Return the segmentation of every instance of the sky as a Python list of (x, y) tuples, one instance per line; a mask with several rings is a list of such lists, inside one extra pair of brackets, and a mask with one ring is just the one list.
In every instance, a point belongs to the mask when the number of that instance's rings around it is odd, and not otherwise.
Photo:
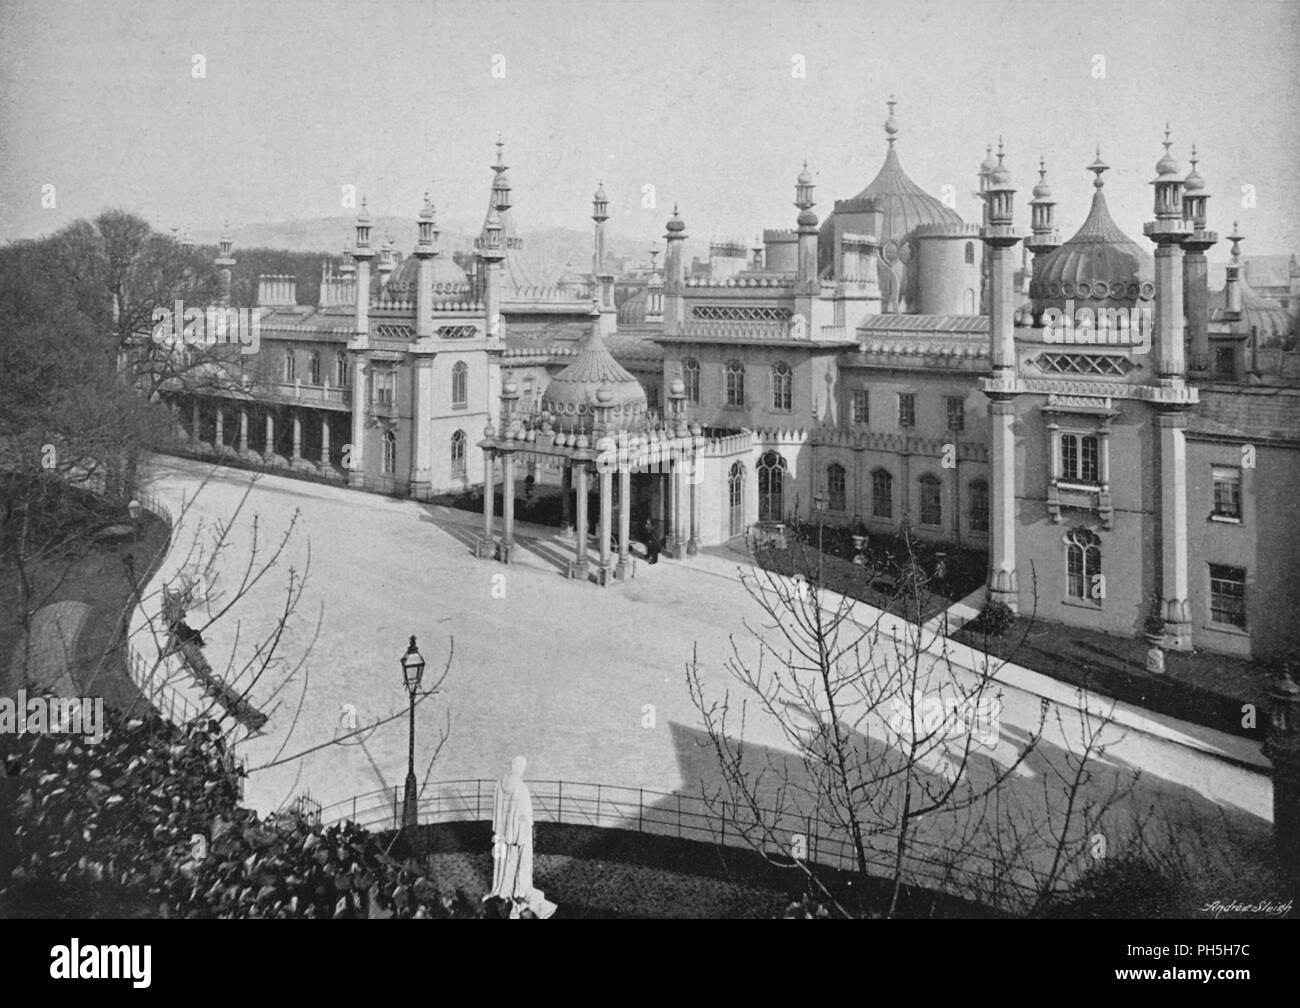
[(1002, 135), (1024, 228), (1039, 157), (1045, 157), (1064, 237), (1083, 221), (1092, 192), (1087, 168), (1100, 144), (1111, 211), (1123, 230), (1140, 241), (1166, 120), (1182, 167), (1195, 141), (1210, 191), (1212, 227), (1225, 236), (1239, 219), (1247, 253), (1300, 251), (1300, 206), (1293, 181), (1300, 168), (1300, 4), (1292, 0), (1087, 0), (848, 0), (667, 0), (663, 2), (381, 0), (158, 2), (150, 0), (0, 0), (0, 240), (37, 236), (113, 205), (138, 212), (163, 229), (182, 226), (203, 242), (214, 239), (224, 219), (239, 223), (351, 215), (344, 186), (367, 195), (371, 213), (415, 216), (428, 189), (443, 222), (476, 228), (486, 207), (497, 134), (503, 135), (519, 226), (589, 227), (591, 192), (603, 180), (615, 233), (662, 246), (664, 223), (677, 203), (692, 238), (749, 241), (765, 227), (794, 227), (794, 179), (805, 159), (816, 177), (819, 216), (869, 183), (885, 155), (886, 98), (896, 95), (900, 159), (911, 177), (936, 197), (950, 193), (965, 220), (979, 220), (975, 173), (988, 145)]

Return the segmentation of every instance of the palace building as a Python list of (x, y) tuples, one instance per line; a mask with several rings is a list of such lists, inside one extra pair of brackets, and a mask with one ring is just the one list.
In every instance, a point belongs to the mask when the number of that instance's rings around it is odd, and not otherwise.
[[(792, 519), (855, 524), (988, 550), (988, 597), (1048, 620), (1132, 636), (1153, 613), (1163, 624), (1167, 647), (1253, 655), (1295, 644), (1300, 575), (1283, 544), (1300, 513), (1300, 370), (1294, 302), (1255, 293), (1245, 279), (1236, 230), (1224, 289), (1210, 292), (1206, 254), (1220, 239), (1209, 227), (1209, 191), (1194, 152), (1184, 173), (1167, 138), (1155, 168), (1153, 213), (1141, 240), (1125, 235), (1108, 212), (1101, 152), (1092, 164), (1092, 208), (1073, 236), (1062, 242), (1044, 164), (1031, 191), (1028, 231), (1018, 227), (1017, 189), (1001, 145), (978, 168), (983, 220), (969, 223), (907, 177), (898, 152), (900, 129), (891, 99), (882, 168), (870, 183), (819, 220), (813, 176), (805, 165), (794, 182), (795, 227), (766, 229), (754, 247), (714, 245), (708, 264), (685, 262), (687, 225), (676, 207), (666, 226), (664, 264), (620, 280), (604, 252), (608, 202), (602, 186), (594, 195), (592, 271), (567, 270), (554, 286), (537, 286), (514, 265), (523, 247), (500, 145), (483, 228), (465, 268), (440, 251), (433, 209), (426, 196), (414, 253), (395, 266), (390, 244), (376, 250), (364, 204), (349, 261), (325, 268), (319, 305), (297, 306), (293, 278), (261, 278), (261, 340), (243, 389), (174, 400), (190, 449), (418, 498), (500, 484), (504, 514), (485, 493), (481, 555), (509, 561), (514, 542), (513, 503), (523, 483), (563, 488), (564, 525), (596, 536), (572, 535), (570, 575), (607, 584), (626, 574), (632, 536), (646, 516), (659, 521), (669, 555), (680, 557)], [(232, 263), (228, 235), (219, 265)]]

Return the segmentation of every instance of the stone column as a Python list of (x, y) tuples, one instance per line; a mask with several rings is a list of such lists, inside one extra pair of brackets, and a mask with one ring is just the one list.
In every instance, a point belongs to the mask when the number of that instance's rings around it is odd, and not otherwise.
[(220, 400), (216, 400), (215, 427), (213, 447), (219, 451), (224, 445), (224, 405)]
[(1192, 649), (1192, 630), (1188, 597), (1188, 566), (1185, 426), (1187, 419), (1183, 412), (1161, 412), (1157, 417), (1160, 439), (1161, 520), (1161, 580), (1162, 610), (1169, 649), (1187, 651)]
[(268, 407), (265, 426), (265, 440), (264, 461), (269, 461), (275, 453), (274, 420), (274, 413), (272, 409)]
[(363, 356), (358, 355), (353, 358), (352, 371), (352, 399), (350, 459), (348, 478), (350, 484), (358, 486), (363, 485), (365, 476), (364, 453), (368, 405), (367, 398), (367, 376), (370, 366)]
[(615, 575), (620, 579), (625, 579), (630, 572), (630, 521), (631, 503), (630, 464), (626, 463), (620, 464), (619, 481), (619, 555)]
[(330, 413), (327, 411), (322, 411), (321, 418), (321, 451), (320, 460), (322, 467), (330, 468)]
[[(433, 397), (433, 357), (421, 355), (414, 358), (412, 370), (413, 397), (412, 410), (413, 442), (410, 495), (418, 499), (429, 495), (432, 485), (432, 468), (430, 426), (430, 413)], [(422, 269), (429, 260), (421, 260), (420, 265)]]
[(296, 408), (291, 409), (292, 433), (292, 461), (295, 463), (301, 461), (301, 420), (300, 411)]
[(1155, 299), (1156, 329), (1155, 348), (1157, 371), (1160, 378), (1182, 378), (1185, 374), (1183, 268), (1183, 253), (1180, 245), (1173, 243), (1160, 243), (1155, 250)]
[(240, 455), (246, 454), (248, 447), (248, 416), (246, 407), (242, 406), (239, 409), (239, 422), (238, 451)]
[(1183, 290), (1185, 310), (1191, 345), (1190, 373), (1195, 377), (1206, 378), (1209, 369), (1207, 256), (1200, 246), (1189, 241), (1183, 262)]
[(699, 488), (698, 458), (693, 458), (691, 474), (688, 478), (689, 486), (689, 538), (687, 544), (687, 555), (693, 556), (698, 554), (701, 519), (701, 503)]
[(502, 560), (508, 563), (514, 543), (514, 491), (515, 457), (512, 451), (503, 452), (503, 541)]
[(573, 534), (573, 510), (571, 496), (573, 492), (572, 467), (566, 464), (562, 476), (562, 517), (561, 528), (562, 534)]
[(493, 527), (495, 518), (494, 509), (495, 477), (494, 454), (491, 449), (484, 449), (484, 471), (483, 536), (485, 543), (489, 544), (493, 541), (494, 531)]
[(607, 465), (603, 471), (599, 471), (600, 489), (599, 555), (599, 569), (598, 578), (601, 584), (606, 584), (610, 574), (610, 564), (611, 558), (610, 541), (612, 533), (612, 509), (613, 475)]
[(572, 471), (576, 474), (575, 503), (576, 516), (575, 537), (575, 560), (576, 566), (575, 575), (586, 581), (588, 558), (588, 470), (585, 462), (573, 463)]
[(192, 402), (191, 412), (192, 430), (192, 441), (196, 443), (201, 441), (201, 416), (199, 399), (195, 397)]
[(993, 398), (989, 406), (991, 429), (989, 484), (990, 502), (990, 566), (987, 584), (989, 601), (1002, 601), (1014, 611), (1018, 611), (1018, 582), (1016, 572), (1015, 441), (1013, 428), (1015, 416), (1014, 400), (1009, 398)]

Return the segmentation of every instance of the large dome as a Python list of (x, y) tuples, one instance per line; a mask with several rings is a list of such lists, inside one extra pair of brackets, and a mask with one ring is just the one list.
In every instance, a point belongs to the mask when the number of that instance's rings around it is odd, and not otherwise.
[[(1263, 349), (1280, 348), (1289, 350), (1295, 348), (1297, 323), (1296, 317), (1274, 302), (1267, 300), (1252, 289), (1246, 279), (1243, 270), (1239, 276), (1238, 283), (1240, 299), (1240, 320), (1235, 323), (1241, 332), (1252, 333), (1257, 347)], [(1211, 293), (1209, 302), (1210, 320), (1216, 322), (1233, 323), (1227, 316), (1227, 286)]]
[(575, 430), (586, 433), (592, 432), (597, 409), (604, 408), (615, 429), (638, 430), (644, 426), (647, 403), (645, 392), (638, 380), (615, 360), (599, 334), (599, 316), (593, 318), (591, 330), (577, 348), (577, 358), (550, 381), (542, 398), (541, 409), (551, 415), (551, 422), (561, 431)]
[(944, 224), (959, 225), (964, 223), (959, 215), (936, 198), (928, 194), (908, 176), (902, 167), (895, 149), (891, 144), (884, 163), (874, 180), (854, 197), (853, 202), (872, 200), (883, 214), (880, 241), (883, 249), (890, 241), (900, 241), (921, 224)]
[[(407, 255), (390, 277), (387, 290), (391, 298), (415, 300), (418, 287), (418, 259), (413, 255)], [(433, 283), (435, 288), (468, 284), (467, 278), (463, 270), (456, 263), (450, 254), (444, 252), (433, 258)]]
[(1030, 290), (1037, 314), (1048, 308), (1066, 309), (1069, 301), (1074, 309), (1086, 307), (1095, 310), (1132, 309), (1141, 302), (1150, 303), (1154, 296), (1154, 269), (1152, 257), (1119, 229), (1110, 216), (1098, 177), (1089, 216), (1075, 235), (1035, 264)]

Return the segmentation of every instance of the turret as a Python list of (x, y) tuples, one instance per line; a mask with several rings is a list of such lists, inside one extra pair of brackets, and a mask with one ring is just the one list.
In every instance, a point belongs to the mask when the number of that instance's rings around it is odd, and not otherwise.
[(666, 244), (664, 275), (664, 330), (667, 335), (679, 335), (684, 316), (683, 246), (687, 237), (685, 224), (680, 217), (678, 207), (674, 204), (673, 215), (667, 223), (665, 236)]
[(1155, 256), (1155, 330), (1154, 351), (1157, 374), (1163, 379), (1181, 379), (1185, 372), (1182, 244), (1193, 232), (1193, 223), (1184, 219), (1182, 202), (1183, 180), (1177, 163), (1170, 152), (1169, 130), (1166, 126), (1164, 143), (1165, 151), (1156, 166), (1156, 176), (1153, 180), (1155, 219), (1144, 225), (1144, 232), (1157, 246)]
[(220, 256), (214, 262), (219, 272), (219, 303), (223, 306), (229, 306), (231, 297), (232, 269), (236, 262), (232, 255), (233, 241), (228, 220), (219, 241)]
[(375, 254), (371, 244), (371, 219), (368, 213), (367, 200), (363, 196), (362, 205), (356, 220), (355, 229), (355, 246), (352, 256), (356, 264), (355, 313), (354, 327), (355, 333), (355, 342), (358, 349), (368, 349), (369, 333), (370, 263)]
[(1207, 250), (1217, 243), (1217, 234), (1207, 229), (1207, 207), (1209, 196), (1205, 181), (1197, 169), (1198, 159), (1195, 145), (1193, 145), (1190, 159), (1191, 169), (1183, 183), (1183, 217), (1193, 226), (1193, 233), (1183, 243), (1184, 257), (1183, 264), (1184, 312), (1189, 333), (1190, 353), (1189, 370), (1192, 377), (1208, 377), (1209, 361), (1208, 320), (1208, 269), (1206, 255)]
[(414, 253), (417, 259), (416, 324), (416, 339), (431, 337), (433, 333), (433, 322), (432, 318), (434, 259), (437, 254), (436, 244), (439, 234), (436, 223), (434, 207), (426, 190), (423, 205), (417, 217), (417, 242)]
[[(797, 217), (798, 255), (795, 289), (796, 298), (820, 295), (818, 272), (817, 247), (819, 229), (819, 219), (812, 209), (815, 204), (813, 178), (805, 162), (796, 182), (796, 198), (794, 205), (801, 211)], [(796, 309), (797, 313), (804, 315), (805, 319), (811, 319), (811, 306)]]

